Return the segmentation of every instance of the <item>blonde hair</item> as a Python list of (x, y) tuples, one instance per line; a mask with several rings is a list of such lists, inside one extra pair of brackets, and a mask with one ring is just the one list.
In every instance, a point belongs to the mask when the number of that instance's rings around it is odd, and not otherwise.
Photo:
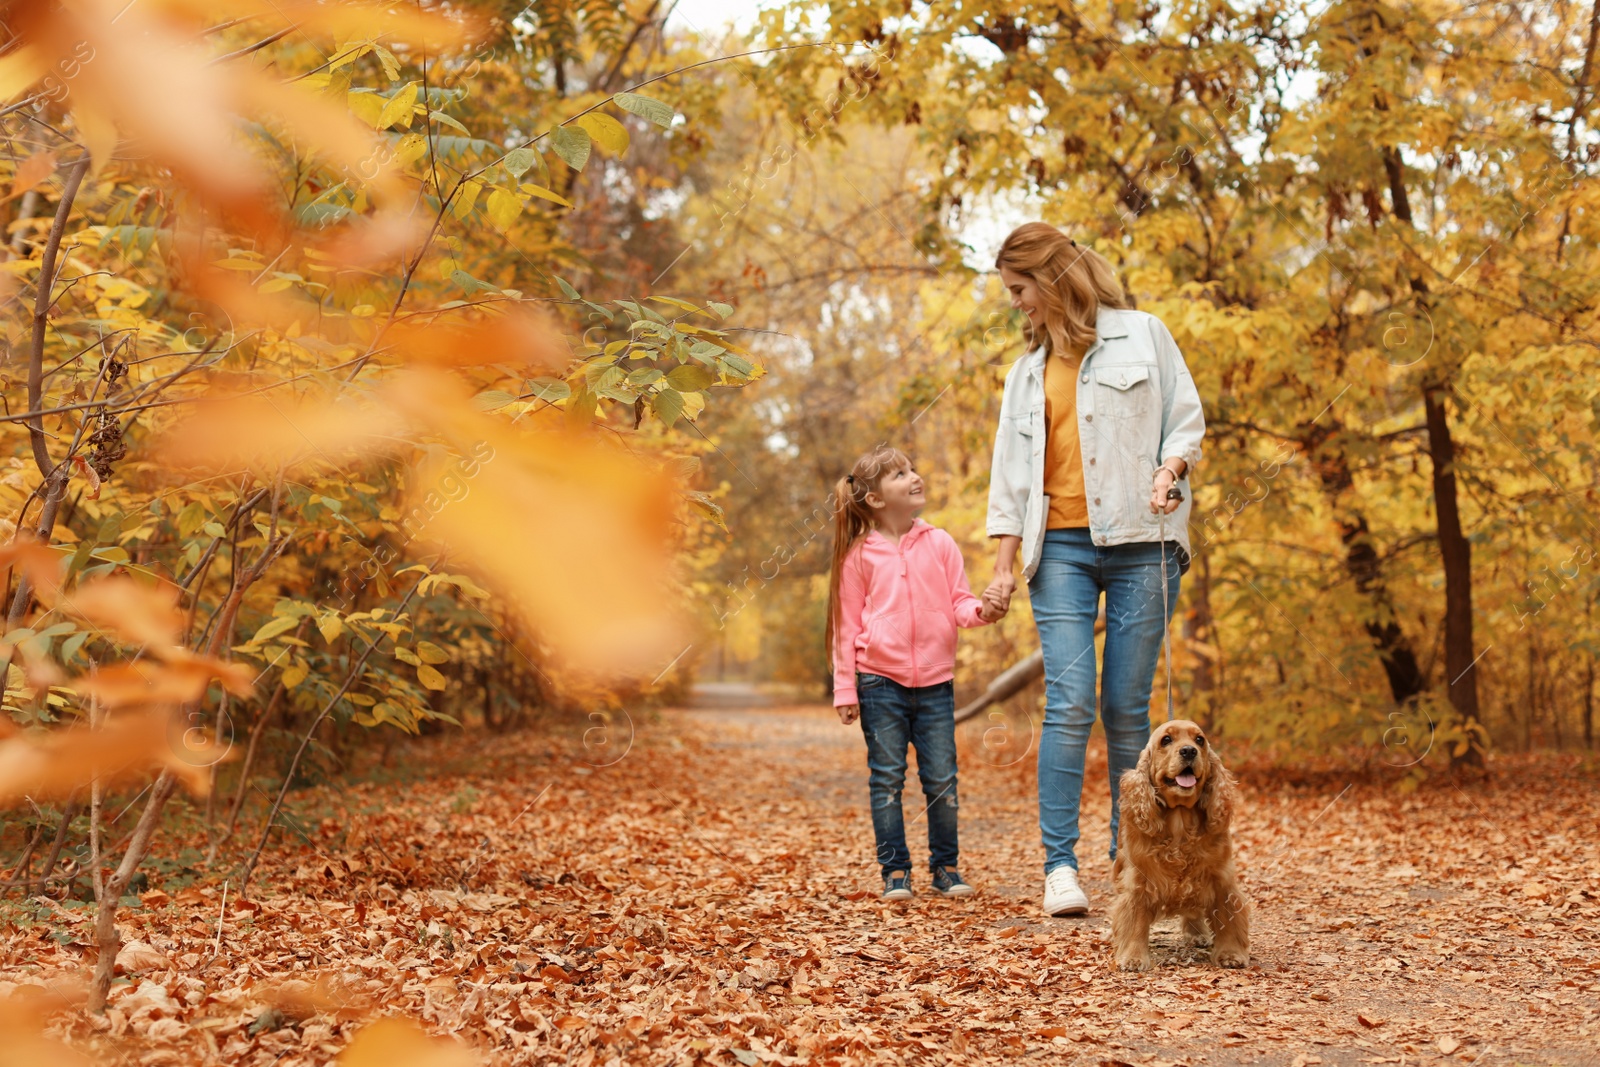
[(868, 534), (875, 525), (874, 509), (865, 501), (868, 494), (877, 492), (885, 474), (914, 466), (907, 454), (887, 445), (880, 445), (858, 458), (849, 474), (836, 482), (834, 493), (835, 533), (830, 571), (828, 612), (825, 633), (831, 672), (835, 658), (835, 640), (841, 607), (839, 592), (845, 559), (858, 540)]
[(998, 252), (995, 266), (1030, 276), (1037, 286), (1044, 315), (1045, 335), (1040, 341), (1048, 352), (1065, 352), (1071, 348), (1086, 348), (1095, 341), (1097, 315), (1100, 307), (1127, 308), (1131, 306), (1110, 263), (1093, 249), (1080, 245), (1052, 225), (1030, 221), (1010, 232)]

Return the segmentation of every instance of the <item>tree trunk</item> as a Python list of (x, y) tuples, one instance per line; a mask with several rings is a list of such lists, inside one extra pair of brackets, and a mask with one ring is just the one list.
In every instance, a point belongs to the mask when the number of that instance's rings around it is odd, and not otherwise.
[[(1473, 637), (1471, 547), (1461, 527), (1454, 467), (1454, 448), (1445, 405), (1445, 387), (1429, 382), (1423, 390), (1435, 502), (1438, 540), (1443, 558), (1446, 602), (1445, 619), (1445, 660), (1449, 700), (1469, 730), (1479, 730), (1480, 718)], [(1451, 753), (1451, 766), (1482, 766), (1482, 755), (1475, 738), (1463, 754)]]
[(1346, 451), (1341, 447), (1321, 448), (1344, 429), (1336, 420), (1329, 425), (1318, 424), (1305, 428), (1298, 444), (1307, 455), (1334, 510), (1345, 552), (1345, 570), (1370, 607), (1363, 625), (1378, 654), (1396, 704), (1407, 705), (1428, 687), (1413, 647), (1398, 622), (1365, 514), (1351, 508), (1353, 480)]
[(170, 771), (163, 771), (154, 784), (151, 795), (129, 842), (117, 869), (109, 880), (99, 885), (99, 867), (96, 863), (97, 903), (95, 930), (95, 943), (99, 953), (89, 993), (87, 1010), (98, 1013), (104, 1010), (114, 971), (115, 962), (121, 943), (115, 920), (121, 897), (148, 850), (163, 806), (175, 788), (176, 779)]
[(1583, 731), (1585, 749), (1593, 750), (1593, 721), (1594, 703), (1595, 661), (1592, 653), (1588, 656), (1586, 672), (1586, 682), (1583, 707)]

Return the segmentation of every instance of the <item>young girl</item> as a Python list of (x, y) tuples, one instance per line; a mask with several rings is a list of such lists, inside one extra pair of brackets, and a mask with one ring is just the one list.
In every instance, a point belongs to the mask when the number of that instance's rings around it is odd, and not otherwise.
[(907, 742), (915, 748), (926, 810), (933, 889), (944, 896), (967, 896), (975, 890), (958, 874), (957, 775), (954, 724), (953, 670), (958, 626), (970, 628), (994, 621), (1004, 613), (996, 599), (981, 601), (970, 591), (960, 550), (949, 534), (916, 517), (926, 503), (924, 484), (907, 457), (897, 449), (881, 446), (862, 456), (835, 489), (836, 532), (831, 569), (827, 639), (834, 676), (834, 702), (841, 722), (848, 725), (860, 718), (867, 745), (871, 804), (878, 859), (884, 880), (884, 900), (904, 900), (913, 896), (901, 801), (907, 766)]

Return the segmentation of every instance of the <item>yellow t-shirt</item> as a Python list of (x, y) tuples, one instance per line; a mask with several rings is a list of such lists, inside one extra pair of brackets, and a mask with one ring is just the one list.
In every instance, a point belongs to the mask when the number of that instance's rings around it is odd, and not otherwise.
[(1045, 373), (1045, 407), (1046, 435), (1043, 478), (1043, 491), (1049, 498), (1047, 529), (1084, 528), (1090, 526), (1076, 407), (1077, 376), (1082, 360), (1083, 352), (1069, 352), (1064, 355), (1047, 355)]

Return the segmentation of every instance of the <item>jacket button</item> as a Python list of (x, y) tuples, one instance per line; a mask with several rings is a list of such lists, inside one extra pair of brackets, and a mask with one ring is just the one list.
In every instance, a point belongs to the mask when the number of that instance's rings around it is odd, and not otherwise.
[(1093, 414), (1085, 415), (1086, 422), (1092, 422), (1093, 418)]
[(1086, 375), (1081, 377), (1080, 381), (1086, 384), (1089, 380)]
[(1089, 461), (1091, 466), (1096, 464), (1096, 460), (1094, 457), (1091, 457), (1090, 461)]
[(1094, 502), (1096, 505), (1100, 505), (1101, 501), (1100, 498), (1096, 498), (1095, 497)]
[(1119, 377), (1118, 382), (1119, 386), (1126, 386), (1126, 380), (1125, 376), (1123, 377)]

